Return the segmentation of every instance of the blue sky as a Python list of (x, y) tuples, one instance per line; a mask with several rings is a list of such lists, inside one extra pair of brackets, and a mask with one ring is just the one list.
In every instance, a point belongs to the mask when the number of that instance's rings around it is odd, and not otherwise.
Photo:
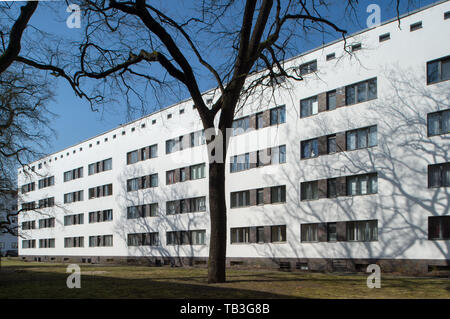
[[(40, 151), (45, 154), (54, 152), (111, 129), (146, 114), (127, 114), (125, 106), (120, 104), (109, 105), (99, 112), (92, 112), (88, 103), (76, 97), (70, 87), (63, 80), (58, 80), (55, 86), (56, 99), (49, 104), (49, 109), (58, 116), (52, 124), (57, 135), (52, 138), (50, 147)], [(44, 6), (40, 6), (30, 22), (35, 26), (49, 32), (55, 32), (68, 39), (75, 39), (80, 37), (82, 29), (68, 29), (65, 24), (65, 18), (69, 16), (65, 11), (66, 7), (60, 2), (46, 2)], [(341, 19), (338, 13), (332, 18), (349, 31), (350, 34), (362, 29), (366, 28), (366, 20), (369, 14), (365, 11), (369, 4), (375, 3), (381, 7), (381, 20), (385, 21), (395, 17), (395, 11), (391, 1), (361, 1), (356, 15), (356, 20), (349, 21)], [(297, 54), (319, 46), (324, 42), (328, 42), (338, 38), (338, 34), (323, 38), (318, 34), (311, 37), (307, 43), (303, 43)], [(184, 10), (191, 5), (190, 1), (181, 2), (172, 0), (162, 2), (164, 7), (178, 7)], [(411, 11), (437, 1), (427, 0), (417, 0), (408, 9)], [(206, 90), (214, 86), (214, 82), (204, 79), (200, 84), (202, 90)], [(402, 14), (408, 11), (404, 0), (404, 3), (400, 9)], [(153, 96), (148, 96), (151, 105)], [(183, 98), (187, 98), (188, 94), (184, 94)]]

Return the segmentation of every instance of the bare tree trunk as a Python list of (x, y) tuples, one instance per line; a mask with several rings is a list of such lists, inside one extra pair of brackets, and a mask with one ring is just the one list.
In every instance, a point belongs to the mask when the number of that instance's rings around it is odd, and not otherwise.
[(227, 224), (225, 192), (225, 163), (214, 163), (209, 164), (209, 193), (210, 215), (210, 223), (211, 227), (210, 236), (209, 259), (208, 268), (208, 283), (220, 283), (225, 282), (226, 278), (225, 272), (226, 268)]

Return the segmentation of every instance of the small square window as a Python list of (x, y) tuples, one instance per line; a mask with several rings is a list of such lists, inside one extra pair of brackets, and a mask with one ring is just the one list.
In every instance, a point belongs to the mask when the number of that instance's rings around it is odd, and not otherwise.
[(57, 158), (57, 157), (55, 157), (54, 159), (56, 162)]
[(104, 138), (104, 141), (107, 142), (108, 140), (108, 138)]
[(362, 47), (361, 43), (358, 43), (351, 45), (351, 51), (353, 52), (358, 51), (362, 49)]
[(39, 163), (38, 165), (38, 169), (41, 169), (42, 167), (42, 163)]
[(379, 42), (383, 42), (389, 40), (390, 38), (390, 33), (386, 33), (379, 36)]
[(326, 56), (326, 60), (329, 61), (335, 59), (335, 53), (333, 53), (335, 52), (331, 53)]
[(144, 122), (142, 125), (141, 123), (141, 128), (145, 128), (146, 126), (146, 124)]
[(180, 114), (184, 114), (184, 109), (180, 109), (179, 112)]
[(448, 11), (444, 13), (444, 20), (450, 19), (450, 11)]
[(69, 152), (68, 153), (67, 151), (66, 156), (69, 156)]
[(83, 149), (81, 146), (79, 150), (82, 151)]
[(152, 125), (156, 124), (156, 119), (153, 119), (152, 121)]
[(124, 131), (122, 131), (122, 135), (125, 135), (127, 133)]
[(100, 143), (100, 141), (97, 141), (96, 144), (99, 145)]
[(61, 153), (60, 158), (63, 158), (63, 155)]
[(167, 119), (171, 119), (172, 118), (172, 114), (167, 114)]
[(414, 23), (410, 25), (410, 31), (412, 32), (418, 30), (422, 28), (422, 21), (421, 21)]
[(135, 131), (135, 127), (131, 128), (131, 131), (134, 132)]
[(76, 150), (73, 150), (73, 154), (77, 153), (76, 152)]
[(89, 144), (89, 147), (92, 148), (92, 144)]

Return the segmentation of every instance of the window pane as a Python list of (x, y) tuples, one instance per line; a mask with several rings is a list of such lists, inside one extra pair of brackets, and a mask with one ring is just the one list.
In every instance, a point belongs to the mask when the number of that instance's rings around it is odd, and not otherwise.
[(373, 79), (368, 81), (368, 99), (373, 99), (377, 98), (377, 79)]
[(369, 128), (368, 146), (370, 147), (372, 146), (376, 146), (377, 144), (377, 126), (373, 126)]
[(431, 83), (439, 81), (439, 61), (435, 61), (427, 64), (427, 79), (428, 83)]
[(346, 88), (346, 103), (347, 105), (354, 104), (355, 102), (355, 86), (349, 86), (347, 87)]
[(449, 80), (450, 78), (450, 59), (448, 59), (443, 61), (442, 60), (441, 67), (441, 80)]
[(362, 102), (367, 100), (367, 84), (368, 83), (365, 82), (357, 84), (357, 97), (358, 102)]
[(347, 132), (347, 150), (352, 150), (356, 149), (356, 132), (354, 131), (350, 132)]
[(441, 133), (445, 134), (450, 132), (450, 110), (449, 110), (442, 112), (442, 128)]
[(319, 140), (315, 139), (311, 141), (311, 157), (315, 157), (318, 156), (318, 141)]
[(284, 107), (280, 107), (279, 110), (279, 124), (284, 123), (285, 123), (285, 107), (283, 106)]
[(278, 123), (278, 114), (277, 109), (272, 109), (271, 112), (271, 125), (274, 125)]
[(336, 91), (332, 91), (327, 93), (327, 109), (330, 110), (334, 110), (336, 107)]
[(330, 137), (328, 137), (327, 146), (327, 152), (330, 153), (335, 153), (336, 151), (336, 137), (334, 136)]
[(367, 143), (368, 129), (363, 129), (358, 131), (358, 148), (365, 148), (367, 147)]
[(279, 147), (280, 156), (279, 161), (281, 163), (285, 163), (286, 161), (286, 147), (287, 146), (283, 145)]

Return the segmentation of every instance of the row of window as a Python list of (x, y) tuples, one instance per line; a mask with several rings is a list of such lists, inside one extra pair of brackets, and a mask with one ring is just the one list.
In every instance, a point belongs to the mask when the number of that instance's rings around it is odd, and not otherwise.
[(285, 105), (281, 105), (268, 110), (234, 120), (232, 124), (231, 133), (232, 136), (236, 136), (245, 133), (249, 130), (254, 129), (261, 129), (265, 127), (277, 125), (282, 124), (286, 122), (286, 109)]
[(153, 174), (130, 179), (127, 180), (127, 192), (134, 191), (142, 189), (157, 187), (158, 185), (158, 173)]
[(377, 173), (372, 173), (368, 174), (364, 174), (325, 179), (305, 182), (301, 183), (301, 201), (310, 200), (315, 200), (321, 198), (332, 198), (340, 196), (351, 196), (371, 194), (376, 194), (378, 191), (378, 178)]
[(269, 204), (282, 203), (286, 203), (286, 188), (285, 184), (280, 186), (276, 186), (264, 188), (233, 192), (230, 193), (230, 208), (248, 207), (249, 206)]
[(191, 180), (201, 179), (206, 177), (205, 170), (205, 163), (201, 163), (203, 164), (198, 164), (173, 170), (167, 171), (166, 174), (166, 185), (168, 185), (180, 182)]
[(170, 215), (186, 213), (202, 212), (206, 211), (206, 196), (201, 196), (203, 197), (199, 197), (170, 201), (166, 202), (166, 215)]
[(331, 154), (342, 151), (347, 151), (372, 147), (377, 145), (377, 125), (351, 130), (344, 132), (329, 135), (303, 141), (301, 141), (301, 158), (304, 159), (312, 158), (327, 154)]
[(189, 148), (195, 147), (200, 145), (204, 145), (206, 142), (204, 130), (193, 132), (186, 135), (181, 136), (172, 139), (166, 140), (166, 155), (174, 152), (183, 150)]
[(104, 160), (89, 164), (88, 167), (88, 174), (91, 175), (106, 171), (112, 170), (112, 158), (109, 158)]
[(238, 172), (251, 169), (252, 168), (260, 167), (272, 164), (281, 164), (286, 162), (286, 145), (282, 145), (280, 146), (274, 147), (249, 153), (247, 153), (230, 157), (230, 173)]
[(264, 226), (248, 227), (230, 228), (230, 243), (233, 244), (261, 243), (279, 243), (286, 242), (286, 225), (277, 225), (273, 226)]
[(49, 176), (51, 177), (48, 177), (41, 179), (38, 181), (38, 185), (39, 189), (40, 189), (55, 185), (54, 184), (54, 176)]
[[(301, 224), (301, 242), (307, 243), (322, 242), (351, 241), (365, 242), (378, 241), (378, 220), (365, 220), (361, 221), (330, 222), (320, 223), (313, 223)], [(286, 242), (286, 225), (278, 225), (274, 226), (263, 226), (230, 228), (230, 244), (236, 244), (259, 243), (269, 243)], [(167, 239), (167, 245), (204, 245), (206, 230), (193, 230), (191, 231), (175, 231), (166, 233)], [(450, 216), (433, 216), (428, 218), (428, 240), (450, 240)], [(127, 242), (129, 246), (155, 246), (159, 245), (159, 235), (156, 231), (152, 233), (140, 233), (128, 234)], [(89, 247), (109, 247), (113, 245), (113, 235), (104, 235), (102, 236), (89, 236)], [(65, 237), (64, 244), (65, 248), (78, 247), (84, 247), (84, 237)], [(55, 248), (55, 239), (39, 239), (39, 248)], [(35, 248), (36, 240), (22, 240), (22, 248)]]
[(113, 194), (113, 188), (112, 184), (107, 184), (105, 185), (99, 186), (91, 188), (90, 187), (88, 191), (89, 195), (89, 199), (97, 198), (101, 197), (110, 196)]
[(155, 158), (158, 156), (158, 146), (159, 145), (156, 144), (136, 150), (127, 153), (127, 164), (133, 164), (139, 161), (143, 161), (148, 159)]
[(330, 222), (324, 223), (310, 223), (301, 225), (301, 242), (324, 242), (347, 241), (359, 241), (366, 242), (378, 240), (378, 220), (367, 220), (365, 221)]

